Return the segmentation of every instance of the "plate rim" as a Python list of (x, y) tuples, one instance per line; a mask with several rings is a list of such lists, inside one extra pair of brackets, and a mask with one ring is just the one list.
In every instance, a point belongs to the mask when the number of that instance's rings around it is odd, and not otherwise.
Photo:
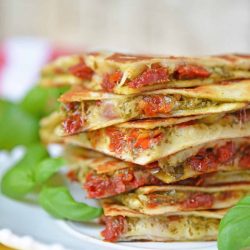
[(38, 241), (33, 237), (29, 235), (20, 236), (12, 232), (12, 230), (6, 228), (2, 228), (1, 230), (0, 228), (0, 243), (8, 247), (10, 247), (19, 250), (69, 250), (71, 249), (66, 248), (62, 245), (58, 243), (48, 244), (43, 243), (39, 241)]

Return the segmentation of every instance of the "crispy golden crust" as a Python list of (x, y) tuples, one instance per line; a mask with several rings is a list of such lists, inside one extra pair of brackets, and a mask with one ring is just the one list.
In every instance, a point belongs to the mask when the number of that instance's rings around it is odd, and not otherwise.
[(142, 62), (149, 63), (153, 60), (169, 60), (169, 62), (185, 62), (187, 63), (202, 62), (207, 65), (214, 64), (212, 63), (222, 64), (226, 64), (235, 65), (239, 63), (244, 63), (248, 62), (249, 64), (250, 56), (250, 55), (244, 54), (238, 54), (218, 55), (206, 57), (199, 57), (201, 58), (196, 57), (170, 56), (166, 56), (140, 55), (136, 55), (117, 53), (106, 53), (102, 52), (104, 53), (99, 53), (89, 54), (93, 57), (91, 58), (96, 58), (100, 60), (105, 60), (118, 63), (124, 63)]

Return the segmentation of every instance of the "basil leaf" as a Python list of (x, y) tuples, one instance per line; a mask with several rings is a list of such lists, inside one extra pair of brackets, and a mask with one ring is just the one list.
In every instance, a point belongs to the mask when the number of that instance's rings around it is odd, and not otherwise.
[(65, 165), (65, 161), (63, 158), (59, 157), (60, 158), (50, 158), (46, 159), (39, 163), (37, 167), (35, 169), (34, 174), (35, 180), (37, 184), (41, 184), (45, 182), (54, 174), (64, 165)]
[(5, 100), (0, 100), (0, 150), (3, 149), (8, 150), (18, 145), (24, 145), (26, 146), (34, 143), (38, 141), (39, 137), (38, 133), (39, 123), (38, 119), (34, 118), (29, 114), (20, 109), (16, 104), (9, 102)]
[(62, 94), (68, 89), (68, 87), (52, 88), (48, 88), (40, 86), (35, 86), (30, 90), (21, 102), (20, 105), (22, 109), (29, 113), (33, 116), (39, 119), (45, 116), (46, 116), (59, 107), (59, 103), (57, 100), (60, 96)]
[(220, 224), (219, 231), (218, 242), (218, 246), (219, 250), (238, 250), (247, 248), (250, 248), (250, 195), (241, 200), (237, 205), (230, 209), (226, 215), (223, 218)]
[(21, 198), (28, 193), (33, 190), (36, 185), (36, 182), (34, 178), (34, 169), (39, 162), (49, 156), (46, 149), (43, 145), (37, 144), (27, 147), (27, 150), (23, 158), (4, 174), (1, 183), (1, 187), (2, 193), (9, 197), (16, 198)]
[(39, 202), (42, 207), (49, 213), (57, 218), (73, 220), (74, 221), (88, 221), (98, 217), (102, 214), (102, 209), (89, 206), (83, 203), (76, 202), (72, 197), (70, 193), (66, 187), (60, 186), (62, 187), (47, 187), (43, 188), (39, 196)]
[(0, 112), (1, 114), (12, 105), (14, 104), (10, 101), (4, 99), (0, 99)]

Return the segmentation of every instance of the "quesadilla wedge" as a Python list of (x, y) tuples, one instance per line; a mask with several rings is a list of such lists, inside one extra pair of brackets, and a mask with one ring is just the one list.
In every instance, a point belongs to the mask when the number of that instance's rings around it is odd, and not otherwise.
[(139, 240), (148, 241), (158, 241), (162, 242), (177, 241), (205, 241), (216, 240), (217, 236), (220, 219), (215, 218), (211, 218), (208, 216), (186, 216), (182, 215), (143, 217), (132, 217), (126, 216), (126, 218), (122, 212), (122, 215), (116, 216), (104, 216), (103, 221), (105, 225), (105, 229), (101, 233), (104, 239), (104, 240), (113, 242), (120, 241), (135, 241)]
[(78, 87), (62, 95), (59, 100), (63, 103), (62, 110), (64, 116), (62, 124), (62, 134), (67, 135), (77, 133), (88, 130), (94, 130), (132, 120), (152, 118), (179, 117), (195, 115), (203, 115), (227, 112), (232, 112), (246, 107), (250, 99), (250, 80), (240, 80), (242, 81), (227, 82), (227, 84), (217, 84), (204, 86), (188, 89), (167, 89), (143, 93), (139, 95), (127, 96), (116, 95), (107, 93), (97, 92), (93, 92)]
[(103, 218), (106, 227), (101, 233), (104, 239), (104, 240), (113, 242), (120, 241), (138, 241), (136, 240), (165, 242), (174, 241), (209, 241), (217, 239), (218, 229), (220, 220), (215, 218), (200, 217), (188, 216), (162, 216), (146, 217), (140, 218), (119, 216), (111, 217), (108, 216)]
[(41, 77), (40, 84), (49, 86), (72, 85), (81, 85), (92, 90), (99, 90), (121, 94), (139, 93), (145, 91), (176, 87), (190, 87), (214, 83), (220, 81), (232, 79), (245, 79), (250, 77), (250, 55), (224, 55), (205, 57), (177, 57), (169, 56), (169, 57), (130, 55), (115, 53), (90, 53), (90, 54), (70, 56), (60, 58), (44, 67), (41, 73)]
[(250, 113), (247, 111), (243, 113), (239, 112), (232, 114), (226, 114), (219, 116), (203, 118), (182, 123), (177, 123), (183, 118), (157, 119), (146, 121), (130, 122), (93, 131), (86, 132), (71, 136), (64, 137), (64, 142), (95, 150), (105, 154), (113, 156), (120, 159), (142, 165), (150, 163), (178, 152), (185, 149), (196, 146), (216, 140), (250, 136)]
[[(106, 216), (119, 216), (121, 215), (129, 217), (142, 217), (140, 218), (147, 217), (152, 217), (152, 215), (149, 215), (130, 208), (113, 199), (104, 199), (102, 200), (101, 201), (101, 205), (103, 208), (105, 217)], [(220, 219), (224, 216), (228, 209), (214, 209), (212, 210), (200, 210), (194, 211), (196, 210), (188, 211), (178, 211), (168, 212), (163, 216), (186, 216), (203, 217)]]
[(209, 185), (236, 182), (250, 182), (250, 138), (238, 138), (231, 140), (221, 140), (178, 152), (178, 153), (144, 166), (126, 162), (88, 150), (67, 145), (66, 150), (66, 156), (70, 169), (68, 176), (70, 179), (82, 183), (90, 198), (101, 198), (113, 196), (122, 193), (127, 192), (142, 186), (151, 185), (160, 185), (174, 183), (183, 180), (183, 184), (194, 185)]
[(148, 215), (162, 215), (171, 212), (200, 210), (229, 208), (236, 204), (241, 199), (250, 193), (250, 183), (238, 183), (236, 184), (231, 184), (216, 186), (199, 187), (197, 186), (171, 185), (141, 187), (133, 192), (125, 194), (121, 194), (112, 198), (113, 199), (119, 202), (127, 207)]
[(195, 241), (216, 240), (219, 222), (225, 214), (227, 209), (213, 210), (183, 211), (172, 212), (162, 215), (158, 215), (150, 216), (129, 208), (110, 199), (106, 199), (102, 201), (102, 205), (105, 215), (102, 220), (105, 224), (105, 228), (101, 234), (106, 241), (131, 241), (136, 240), (159, 241)]

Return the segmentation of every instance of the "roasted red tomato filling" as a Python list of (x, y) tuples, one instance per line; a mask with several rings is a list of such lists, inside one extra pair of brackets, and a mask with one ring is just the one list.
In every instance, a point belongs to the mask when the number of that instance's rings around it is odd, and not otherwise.
[[(132, 88), (140, 88), (151, 85), (165, 83), (170, 81), (170, 79), (175, 80), (179, 80), (202, 79), (207, 78), (212, 74), (202, 66), (194, 65), (179, 65), (171, 75), (169, 73), (168, 68), (164, 67), (159, 64), (153, 64), (146, 69), (139, 75), (133, 79), (126, 79), (126, 85)], [(113, 73), (104, 75), (102, 83), (102, 88), (107, 91), (112, 92), (117, 85), (121, 81), (123, 74), (121, 71), (116, 71)]]
[(115, 72), (111, 74), (108, 74), (104, 75), (102, 84), (101, 85), (104, 90), (109, 92), (113, 92), (112, 91), (115, 87), (121, 80), (123, 75), (122, 72), (118, 71)]
[(206, 172), (209, 170), (216, 170), (219, 164), (224, 164), (234, 160), (236, 153), (236, 148), (234, 143), (232, 142), (227, 142), (227, 143), (219, 147), (210, 148), (206, 149), (201, 149), (196, 155), (191, 157), (187, 160), (187, 164), (189, 164), (192, 169), (199, 172)]
[(154, 145), (157, 145), (162, 140), (163, 136), (162, 132), (159, 130), (153, 130), (149, 131), (140, 129), (131, 129), (124, 132), (121, 130), (117, 128), (113, 127), (109, 127), (105, 129), (108, 136), (110, 140), (109, 147), (110, 151), (115, 152), (119, 154), (124, 150), (127, 149), (132, 152), (132, 151), (140, 149), (140, 150), (144, 150), (148, 149)]
[(108, 241), (113, 242), (117, 241), (122, 234), (126, 231), (127, 227), (126, 218), (122, 216), (104, 216), (102, 217), (102, 221), (105, 225), (105, 229), (101, 232), (101, 234), (104, 238), (104, 240)]
[(82, 114), (81, 103), (77, 102), (74, 102), (65, 104), (64, 105), (62, 108), (65, 114), (66, 114), (66, 118), (64, 120), (62, 124), (62, 126), (64, 130), (67, 134), (73, 134), (77, 132), (82, 128), (84, 124), (84, 120), (82, 116)]
[(116, 195), (122, 193), (127, 192), (142, 186), (151, 185), (159, 185), (163, 183), (153, 176), (149, 171), (141, 169), (142, 170), (126, 169), (118, 170), (111, 175), (100, 174), (100, 176), (93, 171), (91, 171), (87, 174), (85, 183), (84, 188), (88, 193), (89, 198), (102, 198)]
[(173, 74), (173, 78), (179, 80), (186, 80), (200, 78), (207, 78), (210, 76), (210, 72), (209, 72), (204, 68), (200, 66), (196, 65), (182, 65), (178, 66)]
[(113, 152), (115, 152), (119, 154), (121, 153), (124, 147), (125, 138), (125, 134), (120, 130), (114, 127), (107, 127), (106, 130), (106, 132), (110, 139), (109, 149)]
[(204, 209), (208, 209), (212, 207), (213, 206), (214, 196), (213, 194), (199, 193), (201, 192), (187, 194), (187, 195), (183, 193), (182, 194), (177, 192), (176, 190), (176, 194), (171, 194), (171, 190), (169, 194), (161, 194), (153, 193), (148, 195), (148, 199), (147, 206), (152, 209), (165, 204), (169, 206), (174, 205), (179, 205), (181, 206), (183, 210)]
[(73, 66), (68, 69), (70, 73), (77, 77), (82, 79), (85, 80), (91, 80), (94, 73), (92, 69), (86, 65), (83, 59), (81, 58), (80, 57), (79, 63)]
[(211, 208), (213, 205), (213, 199), (214, 199), (212, 194), (196, 193), (195, 194), (191, 194), (182, 204), (184, 208), (188, 210), (191, 209), (199, 209), (197, 208), (207, 209)]
[(169, 76), (168, 71), (166, 68), (160, 67), (158, 68), (150, 68), (146, 70), (139, 76), (132, 80), (127, 83), (129, 87), (134, 88), (139, 88), (150, 85), (163, 83), (169, 81)]
[[(149, 68), (142, 72), (143, 73), (135, 78), (135, 79), (131, 80), (127, 79), (127, 85), (132, 88), (138, 88), (149, 85), (156, 84), (168, 81), (169, 80), (168, 73), (167, 69), (158, 65), (153, 65)], [(123, 74), (121, 71), (116, 71), (113, 73), (104, 75), (103, 79), (102, 84), (101, 83), (103, 89), (109, 92), (112, 92), (115, 87), (119, 84), (122, 78)]]
[(139, 103), (139, 109), (144, 115), (149, 116), (154, 116), (162, 114), (167, 114), (171, 111), (172, 107), (171, 101), (170, 99), (160, 95), (156, 96), (147, 96), (142, 99)]

